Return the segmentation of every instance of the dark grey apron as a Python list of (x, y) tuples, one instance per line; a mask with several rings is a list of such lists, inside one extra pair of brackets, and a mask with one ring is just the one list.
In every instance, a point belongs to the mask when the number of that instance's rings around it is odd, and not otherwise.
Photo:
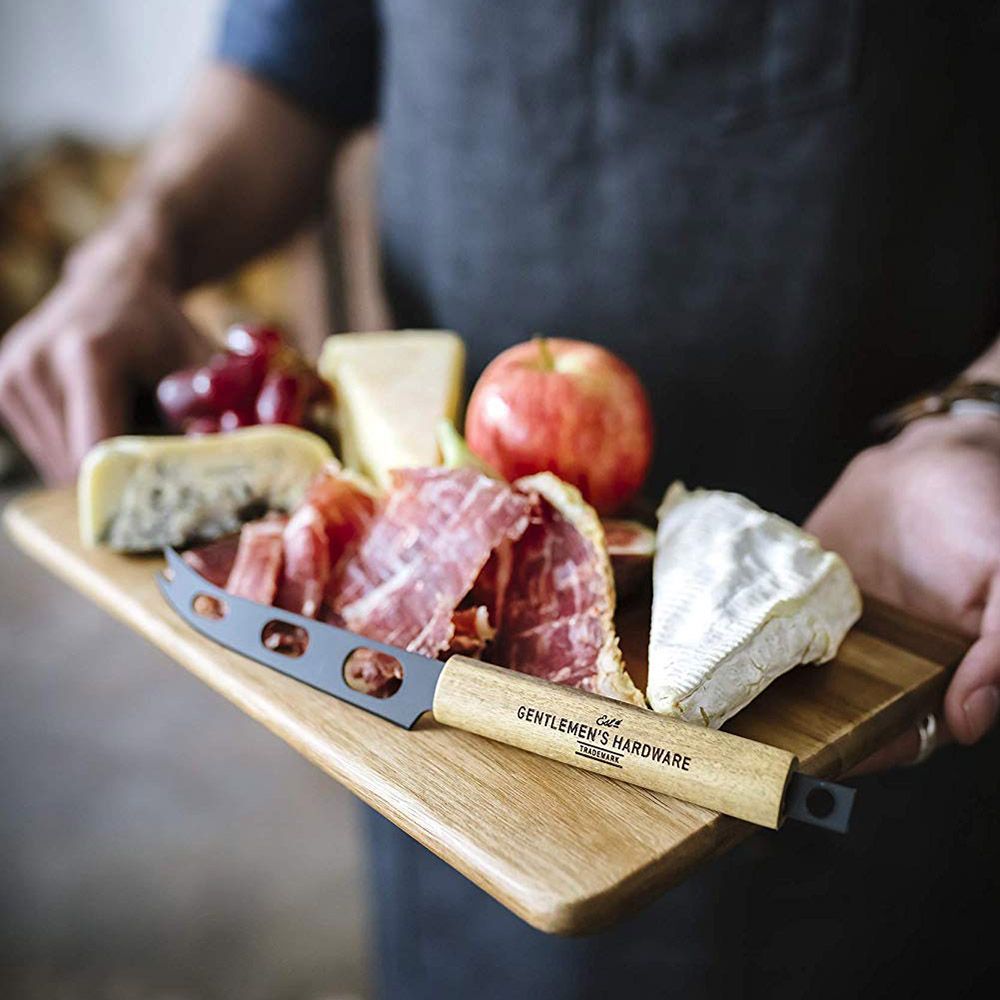
[(386, 275), (401, 324), (452, 326), (469, 339), (474, 372), (498, 350), (537, 331), (603, 341), (638, 368), (653, 393), (659, 437), (654, 494), (672, 477), (743, 490), (765, 505), (801, 517), (863, 438), (869, 417), (902, 395), (956, 372), (980, 350), (999, 325), (995, 83), (986, 76), (990, 58), (977, 5), (900, 3), (835, 0), (503, 0), (386, 0), (384, 7), (382, 232)]
[[(652, 497), (672, 478), (741, 490), (768, 507), (801, 519), (865, 438), (869, 417), (899, 398), (959, 371), (1000, 327), (995, 4), (825, 0), (383, 0), (382, 201), (384, 269), (399, 325), (452, 327), (468, 338), (473, 376), (497, 351), (536, 332), (602, 341), (639, 369), (652, 394), (659, 438)], [(849, 839), (794, 829), (760, 836), (673, 891), (639, 918), (587, 940), (561, 941), (536, 934), (391, 826), (372, 817), (373, 877), (378, 897), (377, 975), (385, 998), (651, 997), (923, 995), (942, 971), (954, 996), (996, 973), (998, 959), (975, 910), (995, 907), (1000, 887), (997, 738), (974, 751), (944, 752), (927, 767), (864, 781), (860, 817)]]

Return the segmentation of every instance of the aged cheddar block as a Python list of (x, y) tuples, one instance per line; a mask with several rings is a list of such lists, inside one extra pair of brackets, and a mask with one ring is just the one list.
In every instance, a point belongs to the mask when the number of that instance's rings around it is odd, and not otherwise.
[(120, 551), (147, 551), (215, 538), (238, 529), (244, 521), (269, 509), (288, 510), (296, 504), (313, 476), (333, 455), (325, 440), (307, 431), (285, 426), (262, 426), (200, 437), (161, 437), (121, 436), (99, 443), (85, 457), (78, 480), (80, 536), (85, 545), (104, 545)]
[(394, 468), (433, 466), (441, 461), (435, 432), (441, 419), (455, 420), (462, 393), (465, 358), (463, 341), (451, 331), (406, 330), (391, 332), (339, 334), (327, 339), (320, 357), (319, 370), (335, 389), (342, 442), (342, 456), (347, 466), (367, 475), (384, 488), (389, 484), (388, 472)]

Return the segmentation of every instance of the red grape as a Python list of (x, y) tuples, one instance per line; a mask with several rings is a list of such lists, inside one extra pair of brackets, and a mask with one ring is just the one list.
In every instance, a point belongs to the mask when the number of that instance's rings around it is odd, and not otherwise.
[(285, 423), (302, 427), (307, 407), (329, 402), (332, 394), (329, 385), (291, 348), (283, 345), (281, 332), (271, 326), (235, 325), (226, 334), (227, 351), (215, 354), (203, 367), (176, 372), (165, 377), (157, 387), (157, 399), (169, 425), (198, 433), (230, 430), (259, 423)]
[(259, 424), (289, 424), (295, 426), (302, 426), (304, 396), (302, 383), (298, 376), (287, 372), (271, 371), (266, 377), (256, 400), (256, 417)]
[(212, 358), (208, 365), (196, 370), (192, 380), (194, 392), (205, 401), (209, 410), (215, 414), (248, 406), (257, 394), (266, 374), (266, 358), (260, 356), (220, 355)]
[(193, 382), (198, 369), (185, 369), (170, 374), (161, 379), (156, 388), (156, 396), (159, 407), (168, 425), (179, 430), (187, 419), (204, 415), (211, 411), (211, 407), (205, 399), (196, 392)]
[(218, 419), (213, 416), (202, 416), (188, 421), (184, 426), (185, 434), (192, 436), (199, 436), (218, 432), (220, 428)]
[(269, 358), (276, 354), (282, 343), (282, 334), (277, 330), (269, 327), (250, 325), (234, 325), (226, 332), (226, 345), (232, 353), (243, 356), (262, 355)]
[(218, 419), (219, 429), (224, 432), (231, 431), (243, 427), (254, 425), (256, 421), (255, 413), (253, 408), (247, 409), (244, 408), (239, 410), (225, 410)]

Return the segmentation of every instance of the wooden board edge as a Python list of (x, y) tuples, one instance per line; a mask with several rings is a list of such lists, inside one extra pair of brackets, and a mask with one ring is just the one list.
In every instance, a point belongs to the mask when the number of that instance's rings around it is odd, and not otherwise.
[[(377, 782), (365, 782), (335, 766), (315, 741), (290, 716), (276, 725), (273, 705), (259, 705), (249, 685), (219, 683), (211, 671), (194, 665), (205, 653), (192, 643), (187, 644), (189, 662), (179, 659), (175, 634), (158, 626), (156, 618), (128, 613), (108, 591), (100, 571), (79, 558), (66, 559), (64, 550), (31, 520), (31, 508), (46, 497), (45, 491), (32, 491), (10, 501), (2, 513), (5, 529), (18, 547), (64, 582), (92, 599), (103, 609), (126, 624), (338, 782), (538, 930), (561, 935), (580, 935), (594, 932), (635, 911), (685, 879), (696, 866), (722, 854), (756, 831), (753, 826), (716, 814), (678, 843), (676, 849), (635, 870), (626, 879), (597, 891), (569, 897), (542, 892), (526, 892), (523, 886), (512, 885), (486, 863), (473, 872), (465, 860), (477, 854), (473, 845), (436, 835), (433, 822), (421, 823), (421, 802), (410, 798), (404, 811), (393, 796), (380, 793)], [(866, 755), (864, 747), (902, 732), (923, 712), (937, 706), (948, 673), (941, 672), (896, 699), (875, 717), (860, 723), (859, 731), (838, 739), (810, 763), (809, 771), (835, 780)], [(942, 658), (955, 663), (969, 642), (930, 625), (926, 628)], [(898, 645), (894, 624), (882, 638)]]
[(969, 638), (943, 625), (917, 618), (886, 602), (865, 594), (863, 614), (858, 624), (869, 634), (882, 639), (898, 647), (938, 662), (948, 670), (953, 670), (967, 651), (971, 643)]
[(699, 866), (719, 857), (752, 835), (767, 832), (751, 824), (715, 813), (699, 830), (683, 839), (667, 856), (660, 857), (639, 868), (613, 887), (601, 892), (559, 901), (558, 905), (535, 909), (531, 918), (523, 917), (536, 928), (545, 932), (567, 937), (585, 936), (608, 928), (619, 920), (634, 915), (694, 874)]

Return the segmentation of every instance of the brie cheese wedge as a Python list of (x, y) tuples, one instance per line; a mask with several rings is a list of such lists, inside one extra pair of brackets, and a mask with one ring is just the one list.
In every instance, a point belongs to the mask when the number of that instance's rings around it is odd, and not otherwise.
[(833, 658), (844, 636), (861, 614), (861, 596), (844, 561), (789, 521), (766, 512), (738, 494), (706, 490), (689, 491), (677, 481), (668, 490), (659, 509), (649, 656), (648, 700), (655, 711), (716, 728), (743, 708), (775, 679), (799, 663), (823, 663)]

